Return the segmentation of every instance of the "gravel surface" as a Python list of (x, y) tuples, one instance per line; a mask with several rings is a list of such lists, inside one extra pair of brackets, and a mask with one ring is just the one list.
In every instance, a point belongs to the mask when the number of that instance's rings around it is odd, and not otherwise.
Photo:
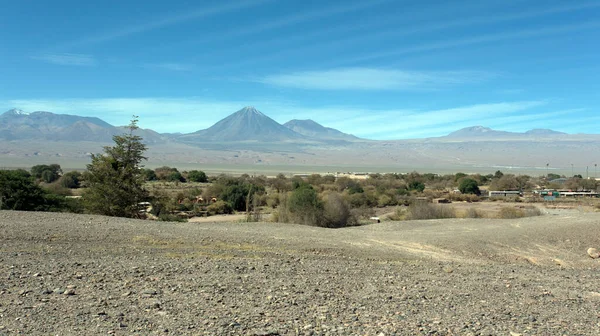
[(599, 261), (588, 256), (586, 250), (591, 247), (600, 248), (600, 214), (569, 211), (551, 213), (541, 217), (516, 220), (454, 220), (391, 222), (337, 230), (271, 223), (167, 223), (82, 215), (0, 211), (0, 335), (24, 334), (63, 335), (81, 334), (208, 335), (600, 335), (600, 290), (598, 286)]

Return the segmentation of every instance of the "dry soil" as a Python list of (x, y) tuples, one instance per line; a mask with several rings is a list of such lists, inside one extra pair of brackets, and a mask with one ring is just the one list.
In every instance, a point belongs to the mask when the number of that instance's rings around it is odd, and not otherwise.
[(513, 220), (468, 219), (392, 222), (336, 230), (276, 223), (168, 223), (82, 215), (0, 211), (0, 335), (27, 334), (57, 335), (128, 334), (153, 335), (564, 335), (600, 335), (598, 272), (600, 264), (585, 253), (589, 247), (600, 248), (600, 214), (551, 209), (545, 216)]

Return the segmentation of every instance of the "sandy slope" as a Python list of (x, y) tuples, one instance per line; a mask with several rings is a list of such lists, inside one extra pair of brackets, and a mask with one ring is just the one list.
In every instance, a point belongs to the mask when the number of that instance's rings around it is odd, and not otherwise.
[(529, 334), (538, 335), (572, 334), (595, 335), (600, 333), (599, 316), (600, 298), (597, 277), (600, 264), (586, 255), (587, 247), (600, 247), (600, 214), (571, 211), (555, 211), (542, 217), (514, 220), (455, 220), (394, 222), (336, 230), (268, 223), (164, 223), (82, 215), (10, 212), (0, 213), (0, 334), (156, 334), (293, 335), (297, 334), (362, 335), (392, 334), (489, 335)]

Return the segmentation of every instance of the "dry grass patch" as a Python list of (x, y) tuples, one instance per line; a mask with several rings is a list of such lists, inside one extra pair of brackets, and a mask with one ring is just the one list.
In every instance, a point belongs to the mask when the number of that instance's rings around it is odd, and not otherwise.
[(541, 210), (536, 207), (532, 206), (520, 208), (510, 207), (503, 207), (498, 211), (497, 217), (501, 219), (512, 219), (537, 216), (543, 215), (542, 214)]
[(424, 202), (415, 202), (409, 206), (405, 216), (405, 220), (416, 220), (437, 219), (456, 218), (457, 216), (456, 210), (452, 207), (443, 205), (432, 204)]

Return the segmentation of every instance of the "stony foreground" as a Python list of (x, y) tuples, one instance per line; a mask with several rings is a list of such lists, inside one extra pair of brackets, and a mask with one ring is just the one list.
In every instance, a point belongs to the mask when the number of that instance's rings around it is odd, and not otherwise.
[(455, 220), (391, 223), (336, 230), (270, 223), (164, 223), (82, 215), (12, 212), (0, 212), (0, 335), (24, 334), (63, 335), (117, 334), (164, 335), (454, 335), (600, 335), (600, 312), (599, 263), (586, 255), (586, 248), (600, 246), (600, 215), (591, 213), (566, 212), (519, 220)]

